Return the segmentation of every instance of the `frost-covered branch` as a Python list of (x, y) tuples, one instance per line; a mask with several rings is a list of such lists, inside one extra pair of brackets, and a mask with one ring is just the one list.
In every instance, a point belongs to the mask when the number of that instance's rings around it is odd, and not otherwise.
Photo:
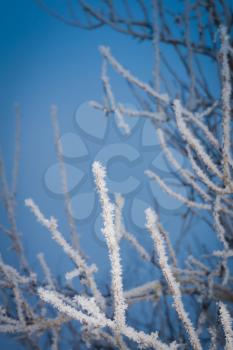
[(104, 225), (102, 231), (105, 237), (109, 251), (109, 255), (111, 263), (112, 285), (112, 289), (114, 300), (114, 304), (115, 320), (118, 325), (120, 329), (124, 327), (125, 323), (125, 311), (127, 307), (125, 303), (123, 292), (122, 271), (120, 253), (117, 234), (116, 233), (114, 223), (114, 205), (110, 201), (106, 184), (105, 180), (106, 172), (103, 166), (98, 162), (94, 162), (92, 168), (98, 193), (99, 193), (100, 201), (102, 208), (102, 214)]
[(225, 349), (228, 350), (232, 349), (233, 347), (233, 337), (232, 324), (232, 320), (228, 310), (227, 311), (227, 307), (221, 302), (219, 304), (220, 317), (221, 321), (224, 331), (226, 339), (226, 344)]
[(154, 211), (150, 208), (148, 208), (145, 213), (147, 222), (146, 223), (147, 228), (150, 233), (155, 245), (159, 259), (159, 262), (163, 273), (168, 283), (169, 287), (172, 291), (173, 296), (174, 300), (174, 306), (177, 312), (180, 319), (183, 323), (186, 330), (190, 338), (190, 341), (194, 349), (198, 350), (202, 348), (200, 341), (196, 332), (188, 315), (184, 308), (179, 284), (177, 282), (174, 277), (170, 267), (168, 263), (168, 259), (166, 254), (163, 240), (158, 228), (158, 219)]

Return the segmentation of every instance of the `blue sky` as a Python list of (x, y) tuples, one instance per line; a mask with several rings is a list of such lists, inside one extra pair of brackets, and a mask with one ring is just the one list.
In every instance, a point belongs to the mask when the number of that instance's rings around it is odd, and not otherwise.
[[(146, 82), (151, 76), (151, 48), (149, 43), (138, 43), (132, 39), (114, 32), (108, 28), (92, 31), (86, 31), (63, 24), (42, 11), (33, 0), (13, 1), (9, 0), (1, 3), (0, 22), (0, 45), (1, 50), (0, 61), (1, 78), (0, 83), (0, 142), (4, 156), (8, 178), (10, 178), (14, 143), (14, 129), (15, 125), (14, 102), (20, 103), (21, 109), (21, 164), (19, 180), (17, 215), (20, 230), (23, 234), (26, 251), (34, 268), (38, 270), (36, 255), (39, 251), (44, 251), (48, 262), (57, 275), (67, 271), (67, 262), (62, 253), (45, 230), (39, 226), (23, 204), (25, 198), (33, 197), (43, 209), (47, 215), (54, 215), (59, 218), (59, 223), (62, 229), (67, 230), (62, 201), (56, 196), (51, 194), (45, 186), (44, 176), (48, 168), (56, 162), (52, 127), (49, 112), (51, 104), (57, 104), (59, 109), (59, 120), (62, 133), (73, 132), (80, 136), (85, 142), (90, 154), (90, 161), (107, 143), (116, 142), (128, 143), (142, 152), (140, 141), (142, 136), (139, 127), (129, 141), (122, 137), (113, 125), (110, 126), (111, 130), (104, 142), (95, 143), (83, 134), (77, 126), (75, 120), (79, 107), (88, 100), (101, 99), (102, 93), (100, 78), (101, 68), (101, 57), (98, 51), (98, 45), (105, 45), (110, 46), (115, 56)], [(90, 228), (85, 223), (79, 223), (79, 229), (82, 233), (81, 241), (84, 247), (104, 269), (108, 257), (103, 255), (103, 246), (93, 239), (94, 235)], [(159, 155), (157, 146), (147, 149), (143, 155), (143, 161), (137, 165), (135, 169), (127, 169), (123, 164), (118, 164), (124, 176), (135, 175), (142, 176), (142, 167), (147, 165), (154, 157)], [(124, 102), (132, 102), (126, 89), (121, 86), (120, 80), (116, 78), (114, 85), (117, 92)], [(153, 202), (154, 198), (145, 191), (139, 191), (135, 192), (138, 199)], [(167, 227), (179, 229), (180, 222), (179, 218), (172, 217), (166, 221)], [(7, 260), (11, 260), (7, 247), (8, 241), (1, 238), (2, 254)], [(141, 228), (133, 225), (139, 240), (145, 241), (149, 244), (149, 236), (144, 238)], [(143, 202), (138, 202), (134, 208), (136, 214), (143, 206)], [(82, 165), (83, 172), (90, 173), (90, 165)], [(88, 191), (93, 192), (93, 183), (85, 184)], [(4, 211), (0, 209), (1, 221), (6, 222)], [(125, 210), (130, 214), (132, 208), (128, 205)], [(116, 167), (112, 166), (113, 176), (116, 172)], [(98, 209), (93, 213), (98, 215)]]
[[(47, 209), (49, 214), (53, 213), (62, 218), (63, 216), (61, 212), (62, 204), (47, 194), (44, 187), (44, 174), (47, 168), (55, 162), (55, 156), (53, 134), (49, 112), (51, 104), (57, 104), (59, 109), (59, 120), (62, 133), (69, 132), (76, 132), (75, 125), (75, 112), (78, 106), (91, 99), (100, 99), (102, 95), (100, 79), (101, 67), (101, 57), (98, 51), (98, 46), (103, 44), (111, 47), (114, 54), (140, 76), (146, 79), (150, 76), (150, 65), (142, 59), (148, 50), (148, 57), (151, 50), (149, 44), (143, 44), (144, 48), (143, 54), (140, 45), (130, 38), (116, 33), (107, 27), (96, 31), (85, 31), (63, 24), (42, 11), (34, 1), (26, 0), (22, 3), (14, 2), (8, 2), (3, 5), (0, 35), (1, 49), (0, 65), (1, 71), (0, 94), (1, 98), (0, 125), (0, 137), (8, 176), (10, 180), (14, 142), (14, 128), (15, 124), (14, 103), (19, 103), (21, 107), (21, 163), (18, 194), (19, 203), (18, 208), (18, 217), (24, 233), (28, 253), (34, 257), (38, 247), (30, 246), (36, 237), (27, 234), (29, 221), (35, 230), (40, 230), (37, 224), (35, 228), (34, 219), (28, 214), (23, 205), (24, 198), (30, 196), (36, 199), (43, 208)], [(121, 94), (126, 102), (127, 91), (121, 88)], [(116, 80), (115, 86), (117, 91), (119, 81)], [(95, 144), (89, 146), (95, 151)]]
[[(0, 58), (1, 75), (0, 90), (1, 105), (0, 118), (0, 137), (8, 178), (11, 182), (12, 160), (14, 145), (14, 130), (15, 126), (14, 103), (19, 103), (21, 107), (21, 156), (18, 195), (17, 218), (20, 230), (23, 234), (23, 238), (27, 254), (35, 267), (37, 263), (36, 256), (39, 251), (44, 251), (51, 266), (59, 270), (55, 272), (60, 274), (63, 263), (61, 251), (51, 239), (48, 233), (36, 223), (35, 219), (24, 206), (24, 199), (28, 197), (34, 198), (47, 215), (54, 215), (59, 218), (59, 224), (67, 231), (66, 223), (62, 201), (45, 189), (44, 178), (47, 169), (56, 162), (53, 133), (50, 117), (50, 104), (58, 104), (60, 126), (62, 133), (71, 132), (85, 136), (77, 127), (75, 121), (75, 111), (86, 101), (94, 99), (101, 99), (102, 93), (100, 78), (102, 60), (98, 50), (99, 45), (105, 45), (110, 46), (115, 55), (133, 70), (146, 80), (150, 75), (150, 65), (142, 59), (148, 50), (148, 56), (151, 49), (149, 43), (143, 44), (144, 48), (143, 53), (140, 45), (130, 38), (116, 33), (109, 28), (105, 28), (95, 31), (85, 31), (63, 24), (42, 11), (34, 1), (26, 0), (20, 3), (13, 1), (2, 5), (0, 28), (1, 53)], [(86, 240), (86, 233), (81, 237), (84, 248), (90, 249), (97, 259), (103, 251), (103, 247), (98, 245), (94, 239)], [(89, 142), (90, 161), (94, 158), (96, 153), (104, 146), (105, 141), (101, 144)], [(2, 238), (2, 253), (5, 258), (10, 259), (9, 252), (6, 248), (9, 242)], [(115, 142), (119, 139), (116, 128), (108, 136), (108, 142)], [(128, 102), (129, 94), (121, 88), (120, 95), (124, 97), (123, 101)], [(87, 232), (85, 221), (81, 226), (81, 231)], [(1, 214), (4, 224), (6, 221), (5, 212), (1, 210)], [(90, 162), (83, 169), (90, 173)], [(89, 191), (94, 191), (93, 183), (89, 182)], [(120, 82), (116, 79), (115, 85), (116, 91), (119, 86)], [(133, 138), (131, 142), (135, 145), (139, 142)]]

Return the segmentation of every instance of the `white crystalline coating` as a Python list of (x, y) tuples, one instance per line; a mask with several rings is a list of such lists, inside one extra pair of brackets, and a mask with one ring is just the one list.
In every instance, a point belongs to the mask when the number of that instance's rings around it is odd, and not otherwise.
[(192, 132), (187, 126), (184, 120), (183, 116), (183, 112), (181, 104), (179, 100), (175, 100), (174, 103), (174, 109), (178, 128), (181, 134), (184, 139), (197, 153), (200, 158), (207, 167), (215, 174), (221, 179), (223, 178), (222, 174), (218, 168), (209, 155), (205, 151), (203, 146), (198, 138), (196, 138)]
[(99, 48), (101, 53), (108, 62), (108, 63), (112, 65), (115, 70), (117, 70), (120, 75), (128, 81), (134, 84), (143, 90), (150, 95), (165, 103), (169, 103), (169, 98), (167, 94), (160, 94), (154, 90), (151, 86), (143, 82), (137, 78), (133, 75), (127, 70), (113, 57), (111, 53), (110, 48), (102, 46)]
[(229, 350), (233, 349), (233, 336), (232, 323), (232, 319), (228, 310), (224, 303), (220, 302), (219, 303), (220, 319), (224, 330), (225, 336), (226, 341), (225, 350)]
[(231, 117), (232, 119), (231, 110), (231, 101), (232, 85), (230, 69), (228, 58), (230, 46), (229, 41), (229, 37), (226, 28), (223, 26), (220, 27), (221, 43), (221, 49), (220, 51), (222, 55), (222, 68), (221, 72), (222, 76), (222, 93), (223, 115), (222, 121), (223, 123), (223, 155), (224, 175), (226, 183), (231, 179), (229, 166), (233, 164), (231, 152)]
[(45, 276), (47, 284), (50, 289), (54, 289), (55, 288), (53, 279), (51, 273), (51, 272), (45, 260), (44, 255), (43, 253), (39, 253), (37, 256), (38, 260), (39, 260), (40, 264)]
[(92, 168), (98, 193), (99, 193), (100, 201), (102, 209), (102, 213), (104, 224), (102, 231), (105, 237), (109, 251), (109, 255), (111, 263), (112, 285), (112, 290), (114, 298), (114, 305), (115, 319), (120, 328), (124, 327), (125, 323), (125, 314), (126, 306), (123, 293), (122, 274), (122, 270), (118, 239), (115, 229), (114, 222), (114, 205), (110, 201), (108, 195), (108, 190), (106, 186), (105, 180), (106, 172), (105, 168), (98, 162), (94, 162)]
[[(156, 182), (157, 188), (164, 191), (169, 199), (174, 198), (186, 212), (181, 214), (187, 217), (191, 212), (191, 219), (202, 215), (204, 209), (209, 211), (203, 219), (214, 228), (208, 232), (203, 230), (206, 235), (215, 233), (220, 241), (219, 247), (201, 258), (190, 256), (186, 259), (184, 268), (179, 267), (179, 262), (168, 233), (163, 227), (156, 212), (149, 207), (146, 211), (146, 227), (152, 237), (158, 259), (158, 264), (140, 242), (144, 236), (145, 219), (142, 223), (139, 213), (144, 213), (143, 202), (136, 197), (131, 210), (142, 233), (139, 240), (128, 230), (128, 204), (125, 200), (133, 187), (138, 188), (140, 183), (127, 181), (120, 183), (112, 190), (110, 182), (106, 180), (106, 170), (103, 164), (107, 164), (109, 154), (119, 156), (133, 160), (136, 151), (128, 152), (125, 146), (120, 149), (120, 144), (108, 145), (108, 149), (115, 152), (107, 154), (105, 146), (98, 152), (104, 157), (93, 164), (92, 168), (101, 206), (102, 230), (110, 258), (111, 292), (101, 293), (94, 277), (97, 268), (94, 263), (89, 265), (76, 240), (78, 236), (75, 219), (90, 215), (93, 206), (85, 207), (82, 202), (91, 197), (89, 193), (79, 196), (83, 212), (74, 200), (69, 199), (69, 165), (65, 166), (64, 157), (84, 156), (88, 151), (76, 136), (70, 133), (61, 138), (57, 121), (57, 106), (51, 106), (51, 114), (54, 124), (58, 165), (49, 169), (46, 175), (60, 172), (62, 190), (72, 243), (59, 231), (58, 222), (54, 217), (47, 218), (31, 198), (24, 201), (41, 225), (45, 227), (69, 259), (72, 265), (65, 276), (69, 282), (77, 276), (77, 290), (70, 283), (62, 288), (62, 284), (55, 281), (42, 253), (37, 256), (44, 274), (42, 281), (34, 274), (25, 257), (16, 221), (15, 196), (19, 159), (18, 129), (16, 137), (15, 158), (12, 175), (12, 184), (8, 186), (3, 160), (0, 154), (0, 177), (2, 194), (8, 216), (9, 226), (0, 225), (0, 229), (8, 235), (19, 258), (19, 266), (12, 267), (0, 258), (0, 286), (7, 303), (0, 307), (0, 333), (18, 334), (20, 340), (29, 341), (33, 348), (35, 340), (45, 331), (51, 350), (59, 350), (62, 326), (73, 320), (80, 321), (76, 338), (92, 348), (92, 339), (105, 342), (103, 346), (128, 350), (128, 339), (137, 343), (138, 348), (169, 349), (188, 347), (181, 332), (178, 337), (179, 344), (171, 343), (165, 344), (159, 340), (157, 332), (148, 333), (137, 330), (127, 324), (127, 306), (142, 301), (150, 302), (150, 306), (165, 301), (170, 291), (174, 300), (174, 307), (194, 349), (201, 350), (201, 340), (205, 347), (210, 345), (212, 350), (223, 346), (217, 328), (220, 320), (225, 338), (225, 350), (233, 349), (232, 317), (225, 302), (229, 301), (231, 276), (227, 260), (233, 256), (229, 232), (232, 218), (233, 171), (232, 148), (232, 109), (231, 62), (233, 51), (227, 28), (220, 25), (220, 50), (219, 55), (209, 47), (205, 47), (205, 37), (198, 44), (191, 41), (189, 10), (193, 15), (200, 10), (199, 3), (192, 5), (185, 1), (183, 42), (177, 38), (172, 46), (176, 48), (187, 71), (188, 83), (181, 81), (175, 71), (166, 64), (160, 43), (172, 40), (168, 30), (162, 31), (158, 24), (163, 20), (159, 15), (160, 8), (158, 0), (153, 0), (154, 15), (149, 34), (154, 46), (152, 82), (146, 83), (137, 78), (115, 59), (108, 48), (100, 48), (104, 59), (102, 78), (105, 94), (103, 103), (92, 102), (92, 106), (98, 110), (91, 113), (90, 105), (84, 104), (77, 110), (76, 119), (79, 129), (102, 144), (107, 131), (107, 116), (114, 114), (118, 126), (124, 134), (129, 134), (132, 126), (126, 117), (147, 118), (152, 131), (153, 143), (144, 142), (144, 146), (153, 146), (155, 141), (160, 143), (161, 153), (176, 172), (180, 182), (176, 189), (158, 173), (166, 168), (155, 166), (157, 173), (149, 170), (145, 173)], [(163, 273), (170, 289), (160, 280), (150, 280), (124, 291), (123, 284), (122, 250), (120, 245), (122, 240), (127, 240), (143, 260), (138, 269), (139, 274), (147, 264)], [(219, 66), (221, 85), (221, 97), (216, 100), (209, 93), (198, 62), (198, 57), (206, 48)], [(112, 88), (106, 66), (111, 66), (131, 86), (142, 108), (133, 108), (117, 101)], [(196, 328), (192, 323), (191, 318), (185, 308), (183, 293), (193, 294), (193, 290), (200, 307)], [(203, 303), (218, 299), (219, 315), (217, 323), (210, 318)], [(163, 68), (168, 68), (181, 90), (172, 92), (163, 76)], [(130, 27), (129, 22), (125, 22), (135, 36), (137, 27), (142, 27), (146, 36), (147, 30), (142, 21)], [(111, 1), (105, 1), (111, 11), (111, 26), (118, 26)], [(165, 332), (161, 335), (166, 337), (167, 317), (173, 322), (173, 315), (164, 313)], [(182, 162), (171, 147), (181, 151), (187, 162)], [(197, 16), (199, 35), (203, 32), (203, 19)], [(207, 332), (205, 327), (209, 327), (209, 345), (203, 342)], [(229, 19), (226, 4), (222, 4), (227, 23)], [(209, 17), (216, 20), (222, 17), (210, 11)], [(56, 317), (46, 309), (49, 305), (54, 306)], [(159, 92), (164, 85), (170, 96)], [(104, 13), (96, 13), (97, 19), (102, 20)], [(115, 203), (111, 199), (109, 191), (115, 194)], [(144, 124), (143, 137), (148, 124)], [(79, 211), (76, 215), (72, 212), (73, 208)], [(142, 8), (145, 2), (138, 1)], [(182, 56), (186, 48), (188, 55)], [(187, 220), (184, 225), (194, 223)], [(91, 194), (92, 202), (96, 199)], [(170, 222), (175, 226), (176, 220)], [(86, 3), (85, 9), (90, 9)]]
[(190, 338), (190, 341), (194, 349), (198, 350), (202, 349), (199, 338), (185, 309), (182, 301), (182, 297), (179, 284), (176, 280), (169, 265), (168, 260), (166, 253), (163, 239), (159, 231), (158, 226), (159, 223), (158, 218), (154, 211), (150, 207), (145, 211), (147, 223), (146, 226), (151, 235), (155, 245), (159, 259), (159, 263), (162, 271), (172, 292), (174, 300), (174, 305), (179, 317), (183, 323), (184, 326)]
[(51, 234), (53, 239), (62, 247), (64, 251), (67, 255), (86, 276), (86, 283), (92, 290), (99, 304), (104, 307), (105, 302), (99, 290), (98, 289), (92, 274), (91, 274), (87, 265), (85, 261), (78, 251), (73, 249), (71, 245), (66, 241), (61, 233), (58, 229), (58, 227), (56, 219), (52, 217), (50, 219), (46, 219), (42, 212), (41, 212), (39, 208), (32, 199), (26, 199), (25, 202), (26, 206), (29, 207), (32, 212), (40, 223), (44, 226), (49, 230)]

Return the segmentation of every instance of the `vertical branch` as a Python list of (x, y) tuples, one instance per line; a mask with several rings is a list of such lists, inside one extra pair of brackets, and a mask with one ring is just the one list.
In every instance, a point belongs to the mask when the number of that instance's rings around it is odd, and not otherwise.
[(17, 185), (18, 178), (19, 172), (20, 151), (20, 106), (18, 105), (15, 106), (16, 120), (16, 124), (15, 141), (15, 145), (14, 160), (12, 176), (12, 187), (11, 191), (12, 195), (12, 200), (15, 200)]
[(189, 1), (190, 0), (185, 0), (185, 7), (184, 11), (185, 21), (185, 41), (186, 47), (188, 51), (187, 53), (188, 59), (188, 68), (191, 82), (190, 87), (190, 99), (189, 99), (191, 110), (195, 105), (195, 78), (193, 60), (193, 51), (190, 38), (191, 35), (190, 30), (190, 15), (191, 7)]
[(155, 245), (159, 259), (160, 266), (165, 277), (172, 292), (174, 300), (174, 305), (180, 319), (183, 323), (186, 330), (189, 336), (191, 344), (195, 350), (201, 350), (202, 348), (197, 334), (187, 313), (184, 308), (181, 295), (180, 286), (173, 275), (172, 271), (169, 265), (167, 256), (165, 250), (164, 242), (158, 228), (158, 219), (154, 211), (150, 208), (145, 210), (146, 218), (146, 226), (151, 235)]
[(115, 100), (110, 83), (109, 78), (107, 74), (107, 63), (105, 59), (104, 59), (102, 67), (102, 73), (101, 77), (104, 87), (105, 92), (106, 94), (106, 98), (112, 111), (115, 113), (117, 120), (117, 124), (119, 128), (123, 130), (126, 135), (130, 134), (130, 129), (129, 125), (125, 122), (124, 117), (120, 109)]
[(125, 325), (125, 314), (126, 306), (123, 292), (122, 271), (120, 255), (118, 240), (115, 230), (114, 221), (114, 205), (110, 201), (108, 194), (108, 190), (106, 186), (105, 178), (106, 174), (105, 168), (98, 162), (94, 162), (92, 168), (95, 179), (96, 186), (98, 191), (102, 208), (102, 213), (104, 224), (102, 231), (105, 237), (109, 251), (109, 255), (111, 263), (112, 285), (113, 296), (114, 300), (114, 315), (115, 321), (119, 329), (122, 329)]
[(221, 302), (219, 302), (219, 306), (220, 318), (224, 331), (226, 340), (226, 343), (225, 350), (232, 350), (233, 348), (233, 337), (232, 324), (232, 320), (229, 312), (226, 306)]
[(216, 230), (218, 235), (219, 239), (223, 245), (225, 250), (229, 250), (229, 245), (227, 241), (226, 240), (225, 234), (225, 230), (223, 226), (220, 221), (220, 218), (219, 213), (221, 209), (221, 196), (217, 195), (216, 198), (215, 202), (213, 215), (215, 223)]
[(65, 209), (69, 226), (70, 226), (72, 243), (73, 247), (80, 250), (79, 245), (78, 233), (77, 231), (75, 222), (73, 218), (73, 211), (69, 194), (68, 187), (68, 182), (63, 155), (63, 150), (61, 141), (60, 137), (60, 133), (57, 115), (57, 107), (52, 105), (51, 110), (51, 116), (54, 130), (55, 138), (55, 142), (57, 157), (59, 162), (60, 170), (60, 174), (62, 183), (62, 187), (64, 195)]
[(13, 270), (13, 274), (11, 269), (7, 269), (0, 256), (0, 260), (1, 268), (3, 272), (7, 278), (12, 284), (12, 291), (13, 291), (16, 308), (18, 318), (23, 328), (24, 327), (26, 326), (26, 322), (24, 313), (23, 308), (23, 303), (24, 301), (21, 295), (21, 294), (18, 282)]
[(122, 208), (123, 210), (125, 200), (124, 199), (119, 193), (116, 193), (115, 196), (115, 230), (119, 243), (124, 234), (125, 229), (124, 227), (122, 219)]
[(159, 48), (160, 38), (159, 19), (159, 13), (158, 0), (153, 0), (153, 39), (154, 59), (154, 65), (152, 74), (154, 79), (154, 86), (155, 90), (159, 93), (160, 89), (160, 46)]
[(8, 232), (13, 244), (13, 248), (18, 256), (21, 266), (25, 271), (29, 272), (30, 270), (27, 260), (25, 256), (24, 250), (19, 234), (17, 227), (16, 221), (15, 210), (11, 194), (9, 190), (6, 175), (3, 158), (2, 157), (1, 152), (0, 154), (0, 176), (2, 187), (3, 193), (3, 197), (5, 204), (9, 222), (11, 227), (11, 228)]
[(211, 350), (217, 350), (217, 329), (216, 329), (212, 327), (209, 328), (210, 340), (211, 340), (209, 348)]
[(121, 239), (122, 238), (126, 240), (132, 245), (142, 258), (148, 261), (152, 261), (150, 256), (145, 249), (138, 241), (135, 236), (127, 231), (124, 225), (122, 218), (122, 211), (124, 204), (124, 198), (119, 194), (115, 194), (115, 229), (118, 239), (119, 243)]
[(220, 29), (221, 39), (221, 44), (222, 66), (221, 72), (222, 80), (222, 102), (223, 116), (222, 121), (223, 119), (223, 158), (224, 176), (224, 180), (227, 185), (231, 180), (229, 165), (230, 163), (233, 164), (231, 156), (231, 96), (232, 91), (231, 88), (231, 77), (229, 64), (228, 59), (229, 49), (230, 45), (229, 42), (229, 38), (226, 31), (226, 28), (222, 26)]
[(45, 276), (48, 287), (48, 288), (52, 290), (55, 289), (54, 282), (52, 277), (51, 272), (45, 260), (44, 255), (43, 253), (39, 253), (37, 256), (38, 259), (42, 269)]

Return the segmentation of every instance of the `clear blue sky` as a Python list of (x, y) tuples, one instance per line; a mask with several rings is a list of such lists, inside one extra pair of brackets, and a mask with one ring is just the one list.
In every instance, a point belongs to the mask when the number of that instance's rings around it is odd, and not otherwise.
[[(0, 20), (0, 70), (1, 74), (0, 85), (0, 143), (3, 151), (8, 177), (11, 175), (12, 158), (14, 142), (14, 102), (19, 103), (22, 111), (21, 132), (21, 166), (19, 182), (17, 216), (20, 230), (23, 234), (26, 251), (34, 268), (38, 271), (36, 256), (38, 252), (43, 251), (54, 272), (60, 275), (67, 271), (66, 261), (61, 251), (51, 239), (48, 233), (36, 223), (34, 218), (24, 207), (23, 202), (26, 197), (33, 197), (48, 215), (54, 215), (58, 217), (62, 228), (66, 228), (62, 202), (48, 191), (44, 182), (44, 176), (48, 168), (56, 162), (55, 157), (53, 135), (49, 112), (50, 105), (56, 103), (59, 108), (59, 117), (62, 133), (73, 132), (84, 138), (83, 133), (78, 130), (75, 123), (75, 112), (80, 105), (88, 100), (100, 99), (102, 95), (100, 79), (101, 65), (101, 57), (98, 51), (98, 46), (103, 44), (111, 47), (115, 56), (139, 76), (145, 80), (150, 79), (151, 69), (151, 48), (149, 43), (138, 43), (130, 38), (114, 32), (108, 28), (92, 31), (86, 31), (63, 24), (42, 11), (33, 0), (14, 1), (10, 0), (1, 3)], [(89, 152), (89, 160), (93, 160), (98, 152), (106, 143), (117, 142), (127, 142), (142, 152), (140, 131), (138, 128), (129, 141), (123, 138), (113, 127), (104, 143), (100, 144), (85, 139)], [(79, 229), (82, 233), (82, 244), (103, 268), (108, 256), (103, 257), (103, 247), (94, 239), (95, 235), (85, 222), (79, 224)], [(142, 156), (143, 160), (132, 171), (142, 179), (142, 168), (148, 164), (158, 153), (158, 148), (146, 149)], [(116, 78), (115, 83), (116, 90), (124, 102), (132, 102), (123, 87), (119, 93), (120, 81)], [(138, 190), (136, 197), (141, 200), (149, 201), (153, 204), (153, 196)], [(8, 242), (1, 238), (1, 250), (4, 258), (11, 260), (6, 249)], [(167, 226), (179, 228), (179, 219), (173, 218), (167, 221)], [(138, 201), (133, 208), (136, 216), (143, 203)], [(141, 222), (139, 217), (136, 226), (132, 226), (140, 237), (140, 226)], [(82, 165), (82, 170), (86, 173), (90, 172), (90, 165)], [(93, 192), (93, 186), (91, 182), (85, 186), (88, 192)], [(129, 176), (131, 172), (122, 166), (121, 171)], [(6, 222), (2, 208), (0, 214), (3, 222)], [(130, 204), (126, 209), (130, 213), (132, 209)], [(113, 164), (112, 173), (117, 172)], [(149, 237), (143, 238), (147, 242)]]

